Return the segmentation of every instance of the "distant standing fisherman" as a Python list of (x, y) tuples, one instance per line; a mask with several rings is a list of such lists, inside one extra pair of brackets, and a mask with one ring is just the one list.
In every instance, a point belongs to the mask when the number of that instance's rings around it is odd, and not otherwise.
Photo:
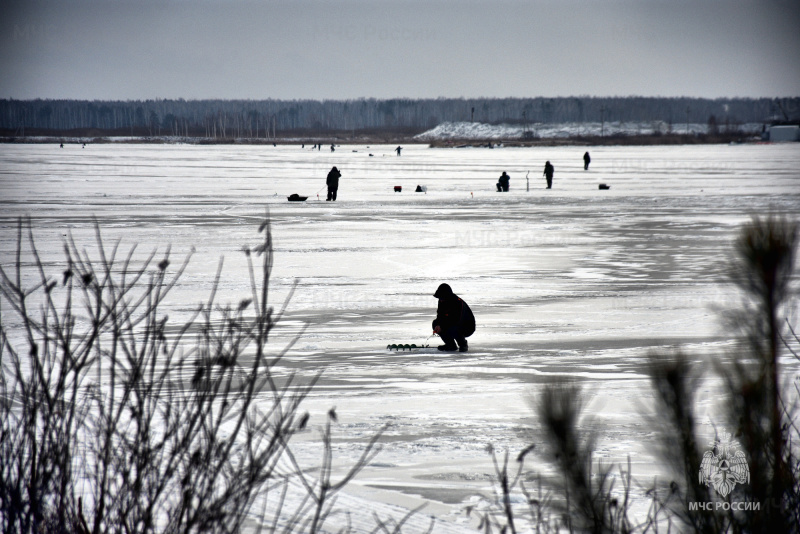
[(586, 152), (585, 152), (583, 156), (584, 164), (584, 170), (588, 170), (591, 159), (588, 151)]
[(339, 181), (341, 174), (335, 165), (328, 174), (326, 180), (327, 189), (328, 189), (326, 201), (336, 201)]
[(546, 178), (547, 184), (547, 189), (552, 189), (552, 183), (554, 171), (554, 168), (548, 160), (545, 165), (543, 174)]
[(400, 156), (401, 154), (402, 147), (400, 146), (399, 146), (394, 150), (397, 152), (397, 156)]

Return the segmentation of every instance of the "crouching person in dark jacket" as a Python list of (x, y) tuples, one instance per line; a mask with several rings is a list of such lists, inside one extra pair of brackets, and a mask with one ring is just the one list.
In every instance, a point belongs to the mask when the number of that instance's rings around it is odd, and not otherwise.
[(451, 287), (444, 282), (438, 288), (433, 296), (439, 299), (436, 318), (432, 324), (434, 333), (439, 335), (445, 344), (437, 348), (442, 351), (454, 351), (467, 352), (468, 348), (467, 338), (474, 333), (476, 326), (474, 315), (466, 302), (453, 293)]

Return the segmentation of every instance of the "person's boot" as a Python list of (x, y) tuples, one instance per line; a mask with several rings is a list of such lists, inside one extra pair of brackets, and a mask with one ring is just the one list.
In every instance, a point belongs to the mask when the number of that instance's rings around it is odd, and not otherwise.
[(438, 348), (439, 351), (450, 352), (452, 352), (458, 350), (458, 346), (454, 344), (450, 345), (446, 344), (444, 345), (440, 345)]
[(468, 342), (465, 340), (459, 347), (459, 352), (468, 352)]

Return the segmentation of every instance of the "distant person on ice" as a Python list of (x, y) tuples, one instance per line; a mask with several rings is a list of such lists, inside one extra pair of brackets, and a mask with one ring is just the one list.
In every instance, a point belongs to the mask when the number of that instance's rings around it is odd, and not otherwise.
[(331, 152), (334, 152), (335, 151), (335, 147), (333, 143), (330, 147)]
[(552, 189), (552, 183), (554, 171), (554, 166), (547, 160), (544, 169), (543, 174), (546, 178), (547, 184), (547, 189)]
[(466, 338), (473, 334), (476, 327), (474, 316), (468, 304), (454, 294), (449, 284), (443, 283), (438, 288), (433, 296), (439, 299), (436, 318), (432, 323), (433, 331), (441, 337), (445, 344), (438, 347), (440, 351), (453, 351), (468, 352), (468, 346)]
[(327, 191), (327, 201), (336, 201), (339, 181), (341, 174), (335, 165), (328, 174), (326, 179)]
[(400, 156), (401, 154), (402, 147), (400, 146), (399, 146), (394, 150), (397, 152), (397, 156)]
[(586, 152), (585, 152), (583, 156), (584, 164), (584, 170), (588, 170), (591, 159), (588, 151)]
[(509, 184), (510, 176), (504, 171), (501, 175), (497, 184), (496, 184), (498, 192), (505, 192), (509, 191)]

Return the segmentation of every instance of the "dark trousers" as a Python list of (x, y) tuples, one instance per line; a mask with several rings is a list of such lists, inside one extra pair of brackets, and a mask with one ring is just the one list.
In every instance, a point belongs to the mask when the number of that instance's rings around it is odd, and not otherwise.
[(549, 177), (546, 177), (547, 185), (547, 189), (550, 189), (552, 186), (552, 180), (553, 180), (551, 176), (547, 176)]
[(329, 201), (335, 201), (337, 197), (337, 189), (335, 188), (328, 188), (327, 199)]
[(457, 325), (446, 329), (442, 329), (439, 335), (445, 344), (450, 347), (454, 347), (456, 344), (456, 342), (459, 347), (463, 347), (467, 345), (467, 341), (465, 337), (459, 333)]

